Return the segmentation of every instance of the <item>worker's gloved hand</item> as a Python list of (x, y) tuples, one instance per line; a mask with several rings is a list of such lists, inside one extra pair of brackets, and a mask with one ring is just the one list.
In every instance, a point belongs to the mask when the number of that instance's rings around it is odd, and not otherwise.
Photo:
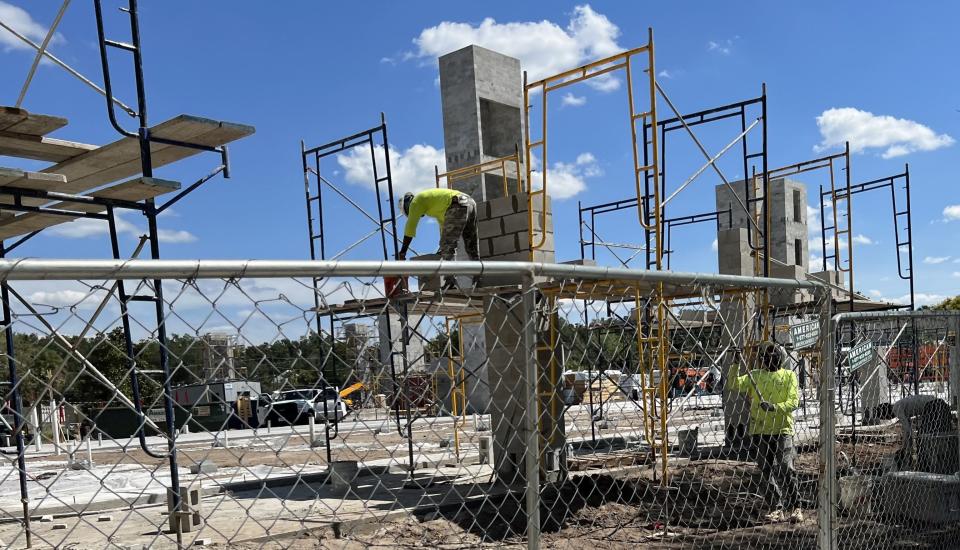
[(759, 405), (761, 409), (767, 412), (771, 412), (775, 410), (775, 406), (772, 404), (766, 401), (761, 401), (760, 405)]

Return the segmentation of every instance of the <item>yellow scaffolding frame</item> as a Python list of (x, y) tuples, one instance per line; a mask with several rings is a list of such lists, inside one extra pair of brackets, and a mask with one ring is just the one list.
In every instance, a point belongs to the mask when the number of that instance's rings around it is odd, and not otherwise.
[(502, 183), (505, 196), (509, 195), (508, 163), (513, 163), (517, 186), (517, 193), (522, 192), (523, 186), (520, 167), (521, 159), (519, 148), (515, 146), (515, 154), (448, 171), (443, 173), (439, 173), (439, 167), (435, 165), (435, 181), (437, 189), (441, 187), (440, 182), (442, 178), (446, 180), (446, 187), (452, 190), (455, 182), (477, 176), (499, 171), (502, 175)]
[[(447, 358), (448, 362), (447, 374), (451, 384), (451, 414), (453, 418), (454, 447), (456, 458), (460, 459), (460, 434), (466, 422), (466, 375), (464, 367), (464, 357), (463, 352), (464, 348), (462, 322), (464, 319), (475, 318), (483, 319), (483, 313), (473, 313), (445, 318), (445, 327), (448, 338), (452, 335), (453, 322), (457, 324), (459, 329), (458, 335), (459, 339), (459, 355), (454, 355), (452, 342), (448, 342)], [(459, 366), (456, 370), (455, 365)]]
[[(661, 224), (661, 202), (659, 180), (659, 148), (657, 126), (655, 66), (653, 31), (651, 27), (648, 31), (648, 44), (530, 83), (525, 72), (523, 89), (524, 103), (524, 139), (527, 201), (530, 230), (528, 234), (531, 261), (533, 261), (535, 251), (543, 247), (546, 241), (546, 203), (548, 192), (547, 117), (547, 96), (549, 92), (621, 69), (625, 69), (630, 121), (636, 194), (638, 202), (638, 216), (641, 227), (655, 233), (656, 247), (655, 254), (657, 269), (661, 269), (662, 247)], [(642, 70), (647, 74), (649, 85), (649, 110), (638, 113), (635, 106), (632, 75), (632, 58), (641, 54), (647, 54), (647, 68)], [(637, 123), (645, 124), (648, 118), (652, 129), (652, 164), (642, 165), (637, 143)], [(654, 223), (647, 225), (645, 207), (642, 195), (642, 173), (650, 171), (653, 175), (654, 203)], [(538, 90), (541, 98), (541, 135), (539, 140), (531, 141), (530, 94)], [(532, 157), (535, 149), (539, 149), (542, 167), (541, 174), (542, 188), (534, 192), (532, 180)], [(540, 215), (541, 223), (539, 231), (534, 231), (534, 196), (541, 196), (543, 204)], [(539, 232), (539, 241), (533, 236)]]

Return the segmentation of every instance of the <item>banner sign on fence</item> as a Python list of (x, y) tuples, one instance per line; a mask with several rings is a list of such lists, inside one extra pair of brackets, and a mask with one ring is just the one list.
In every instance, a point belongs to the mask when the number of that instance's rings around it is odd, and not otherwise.
[(790, 326), (790, 335), (793, 348), (797, 350), (809, 348), (816, 344), (819, 340), (820, 334), (820, 328), (819, 321), (814, 321), (806, 322)]
[(876, 355), (874, 346), (872, 341), (867, 340), (856, 345), (848, 351), (847, 359), (848, 367), (851, 372), (855, 371), (871, 363), (874, 359)]

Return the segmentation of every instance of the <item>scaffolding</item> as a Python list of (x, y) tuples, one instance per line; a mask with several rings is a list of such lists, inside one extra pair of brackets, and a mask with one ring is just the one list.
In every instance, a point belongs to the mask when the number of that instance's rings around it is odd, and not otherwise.
[[(99, 91), (105, 96), (108, 120), (122, 138), (103, 147), (48, 138), (44, 135), (68, 124), (64, 118), (30, 113), (20, 108), (5, 108), (0, 125), (5, 132), (0, 142), (1, 155), (50, 162), (54, 165), (37, 172), (3, 168), (0, 173), (5, 185), (0, 189), (5, 214), (0, 221), (0, 239), (16, 241), (0, 246), (0, 255), (5, 256), (47, 228), (78, 219), (106, 220), (113, 259), (123, 259), (117, 228), (118, 211), (140, 212), (147, 220), (147, 233), (142, 236), (131, 257), (136, 258), (148, 246), (150, 259), (160, 259), (158, 216), (216, 176), (230, 177), (229, 157), (226, 144), (254, 133), (253, 127), (183, 115), (151, 127), (148, 117), (137, 0), (128, 0), (126, 8), (119, 8), (128, 19), (130, 42), (107, 39), (102, 0), (94, 0), (99, 51), (104, 85)], [(172, 393), (173, 374), (167, 349), (166, 315), (161, 280), (143, 281), (130, 293), (122, 279), (109, 286), (94, 315), (79, 334), (82, 339), (115, 295), (118, 300), (131, 387), (131, 399), (117, 391), (117, 399), (136, 412), (139, 426), (136, 432), (140, 448), (149, 456), (169, 461), (171, 476), (172, 514), (179, 514), (183, 497), (180, 493), (177, 464), (175, 402)], [(5, 281), (0, 284), (12, 405), (27, 545), (31, 546), (30, 519), (24, 463), (24, 415), (13, 330), (12, 296), (47, 329), (53, 331), (41, 313)], [(144, 369), (134, 351), (130, 309), (135, 302), (152, 303), (156, 339), (159, 345), (158, 368)], [(211, 172), (182, 190), (179, 183), (154, 177), (155, 169), (203, 152), (215, 153), (221, 162)], [(108, 51), (112, 48), (130, 53), (135, 83), (136, 111), (114, 98)], [(145, 379), (162, 388), (164, 430), (145, 413), (141, 390)], [(119, 381), (110, 381), (76, 349), (76, 345), (64, 340), (60, 343), (101, 382), (115, 388)], [(153, 450), (147, 444), (144, 433), (147, 426), (167, 436), (167, 450)], [(137, 122), (135, 131), (126, 129), (115, 114), (118, 105)], [(46, 54), (45, 43), (37, 48), (37, 59)], [(179, 521), (175, 524), (178, 543), (182, 541)], [(168, 196), (161, 204), (156, 199)], [(60, 64), (77, 77), (76, 72)]]

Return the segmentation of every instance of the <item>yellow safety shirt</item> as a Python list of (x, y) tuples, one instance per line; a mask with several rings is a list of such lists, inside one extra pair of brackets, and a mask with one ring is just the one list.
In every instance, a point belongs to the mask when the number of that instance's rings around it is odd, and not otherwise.
[[(725, 386), (732, 391), (749, 394), (750, 400), (750, 413), (749, 434), (754, 435), (792, 435), (794, 431), (793, 412), (799, 404), (797, 375), (793, 371), (783, 368), (773, 372), (762, 369), (750, 371), (757, 386), (756, 389), (747, 375), (739, 375), (739, 365), (733, 364), (730, 368)], [(757, 394), (758, 388), (762, 399), (774, 405), (774, 410), (767, 412), (760, 407), (761, 399)]]
[(446, 211), (454, 198), (462, 194), (458, 191), (444, 188), (435, 188), (419, 192), (415, 195), (410, 204), (405, 227), (404, 235), (411, 238), (415, 237), (418, 223), (424, 215), (432, 217), (437, 220), (442, 229)]

